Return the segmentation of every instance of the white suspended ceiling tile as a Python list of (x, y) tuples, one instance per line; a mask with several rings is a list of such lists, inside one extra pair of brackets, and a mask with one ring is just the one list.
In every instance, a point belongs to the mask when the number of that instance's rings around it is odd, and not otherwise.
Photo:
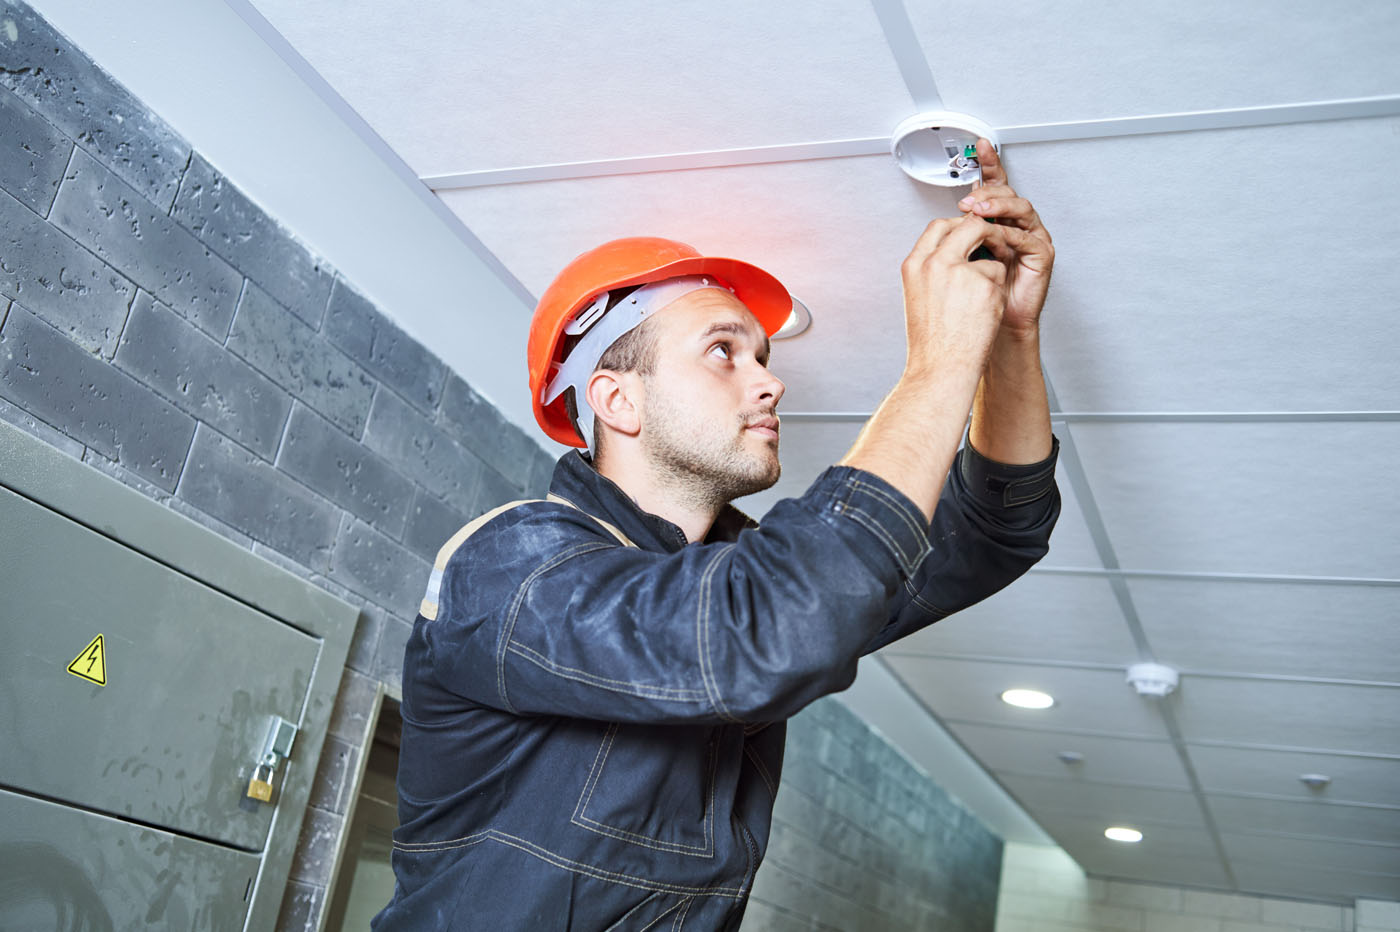
[[(1361, 802), (1400, 807), (1400, 758), (1386, 759), (1197, 745), (1189, 745), (1188, 752), (1203, 787), (1209, 793), (1257, 793), (1311, 800), (1318, 799), (1339, 802)], [(1321, 791), (1311, 791), (1297, 779), (1303, 774), (1322, 774), (1331, 777), (1331, 783)]]
[[(1018, 775), (1085, 781), (1092, 784), (1119, 783), (1156, 786), (1186, 790), (1191, 786), (1173, 746), (1166, 741), (1146, 741), (1065, 734), (1032, 729), (996, 727), (955, 722), (949, 728), (985, 767), (991, 770)], [(1067, 763), (1058, 758), (1063, 751), (1079, 754), (1082, 759), (1076, 763)]]
[[(1055, 272), (1044, 320), (1045, 357), (1064, 411), (1400, 410), (1400, 329), (1389, 325), (1400, 289), (1400, 266), (1393, 261), (1400, 239), (1400, 191), (1392, 167), (1400, 162), (1400, 118), (1378, 118), (1280, 126), (1008, 146), (1004, 155), (1015, 186), (1034, 203), (1056, 242)], [(1327, 177), (1334, 158), (1346, 160), (1344, 177)]]
[(1157, 884), (1225, 888), (1229, 886), (1220, 858), (1208, 834), (1195, 822), (1180, 827), (1149, 823), (1137, 824), (1145, 836), (1139, 843), (1120, 843), (1106, 838), (1102, 831), (1113, 823), (1104, 818), (1075, 817), (1053, 812), (1039, 814), (1038, 820), (1046, 830), (1089, 874), (1104, 877), (1147, 880)]
[(1168, 0), (1116, 5), (1086, 3), (1052, 4), (1021, 0), (998, 5), (994, 28), (943, 4), (906, 3), (946, 107), (974, 114), (995, 126), (1271, 104), (1390, 93), (1400, 90), (1400, 63), (1393, 51), (1400, 43), (1400, 7), (1362, 0), (1323, 4), (1301, 2), (1222, 4), (1201, 0)]
[(1150, 824), (1205, 832), (1205, 823), (1195, 796), (1190, 791), (1094, 783), (999, 773), (995, 775), (1011, 793), (1033, 813), (1053, 813), (1055, 817), (1097, 818), (1101, 823), (1100, 831), (1112, 825), (1125, 825), (1138, 828), (1148, 835)]
[(1310, 751), (1344, 751), (1361, 753), (1400, 754), (1400, 688), (1309, 683), (1292, 681), (1225, 679), (1206, 677), (1185, 677), (1171, 698), (1185, 742), (1202, 741), (1280, 746)]
[(1218, 671), (1394, 682), (1400, 685), (1400, 587), (1359, 586), (1142, 578), (1132, 578), (1127, 582), (1148, 640), (1160, 661), (1187, 671)]
[(1243, 862), (1270, 862), (1279, 866), (1315, 864), (1338, 870), (1391, 875), (1400, 892), (1400, 845), (1371, 845), (1265, 835), (1256, 835), (1222, 832), (1221, 838), (1229, 858)]
[(1132, 569), (1385, 578), (1400, 576), (1400, 496), (1394, 495), (1394, 464), (1400, 460), (1400, 421), (1260, 424), (1190, 423), (1074, 424), (1071, 431), (1120, 565)]
[[(1031, 728), (1047, 731), (1073, 731), (1161, 740), (1169, 736), (1155, 707), (1128, 687), (1123, 672), (949, 660), (936, 658), (892, 655), (885, 658), (893, 670), (936, 716), (950, 724), (966, 723)], [(1049, 709), (1031, 710), (1013, 707), (1000, 700), (1000, 693), (1011, 688), (1034, 688), (1053, 695), (1057, 703)]]
[(661, 6), (643, 2), (521, 4), (507, 0), (474, 0), (470, 3), (342, 2), (338, 0), (253, 0), (257, 8), (419, 174), (821, 140), (886, 136), (913, 107), (870, 4), (834, 2), (747, 3), (742, 0), (693, 0)]
[(1276, 833), (1351, 841), (1364, 841), (1400, 845), (1400, 808), (1389, 809), (1326, 803), (1318, 801), (1285, 801), (1210, 795), (1207, 801), (1218, 828), (1223, 832), (1248, 833)]
[(956, 215), (957, 190), (922, 186), (901, 173), (891, 157), (876, 156), (491, 186), (442, 191), (441, 198), (534, 294), (540, 295), (560, 269), (578, 254), (617, 237), (651, 235), (683, 240), (707, 255), (731, 256), (754, 264), (775, 275), (812, 310), (813, 323), (804, 334), (774, 344), (771, 366), (788, 387), (782, 405), (789, 410), (871, 412), (898, 379), (905, 362), (906, 343), (900, 264), (934, 217)]
[(1124, 669), (1138, 659), (1136, 647), (1106, 578), (1030, 573), (991, 597), (883, 649), (885, 654), (967, 655), (1120, 665)]
[(1272, 859), (1258, 861), (1236, 858), (1232, 862), (1232, 868), (1241, 890), (1261, 893), (1270, 892), (1289, 897), (1325, 900), (1351, 906), (1356, 898), (1391, 900), (1400, 899), (1400, 877), (1334, 869), (1324, 862), (1281, 864)]

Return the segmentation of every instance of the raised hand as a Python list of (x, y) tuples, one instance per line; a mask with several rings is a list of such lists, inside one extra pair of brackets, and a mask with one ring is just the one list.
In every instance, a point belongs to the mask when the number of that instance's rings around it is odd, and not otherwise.
[(1008, 250), (997, 251), (996, 242), (990, 241), (986, 245), (1009, 268), (1006, 281), (1007, 303), (1002, 318), (1002, 329), (1018, 336), (1035, 336), (1048, 290), (1055, 254), (1050, 234), (1029, 201), (1019, 196), (1007, 183), (1006, 171), (995, 149), (986, 138), (977, 141), (978, 158), (982, 171), (982, 180), (958, 205), (963, 214), (971, 214), (1010, 229), (1020, 230), (1025, 235), (1005, 237)]

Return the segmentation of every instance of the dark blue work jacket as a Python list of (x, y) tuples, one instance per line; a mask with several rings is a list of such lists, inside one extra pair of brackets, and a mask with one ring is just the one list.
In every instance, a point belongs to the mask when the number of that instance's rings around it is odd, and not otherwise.
[(907, 497), (871, 473), (839, 466), (825, 471), (803, 496), (775, 504), (760, 527), (729, 507), (704, 542), (688, 545), (679, 527), (642, 510), (576, 453), (565, 454), (554, 471), (550, 501), (523, 503), (471, 524), (444, 546), (406, 649), (398, 782), (400, 826), (394, 833), (395, 896), (373, 925), (376, 930), (736, 930), (767, 842), (783, 759), (785, 720), (811, 701), (851, 685), (860, 656), (1000, 590), (1043, 556), (1060, 507), (1051, 458), (1035, 466), (1004, 467), (963, 448), (930, 525)]

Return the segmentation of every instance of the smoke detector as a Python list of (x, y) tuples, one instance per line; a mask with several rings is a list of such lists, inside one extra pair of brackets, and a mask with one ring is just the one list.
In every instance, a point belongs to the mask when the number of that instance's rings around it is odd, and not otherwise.
[(1179, 673), (1174, 669), (1157, 663), (1139, 663), (1129, 667), (1127, 671), (1127, 682), (1134, 686), (1138, 694), (1144, 696), (1165, 697), (1175, 690), (1179, 681)]
[(987, 138), (999, 153), (1000, 149), (995, 131), (988, 124), (969, 115), (948, 111), (925, 111), (905, 119), (894, 130), (891, 145), (892, 152), (901, 169), (917, 181), (940, 186), (953, 187), (972, 184), (981, 180), (981, 169), (976, 156), (977, 138)]

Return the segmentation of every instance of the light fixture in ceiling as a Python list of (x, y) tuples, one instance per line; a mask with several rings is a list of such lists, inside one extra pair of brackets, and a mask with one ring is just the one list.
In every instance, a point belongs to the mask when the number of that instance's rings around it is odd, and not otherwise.
[(1032, 709), (1043, 709), (1051, 707), (1054, 703), (1053, 697), (1042, 691), (1024, 688), (1015, 688), (1004, 691), (1001, 695), (1001, 699), (1008, 704), (1021, 708)]
[(999, 152), (1000, 148), (996, 134), (990, 125), (969, 115), (948, 111), (925, 111), (907, 118), (894, 129), (890, 148), (901, 169), (912, 178), (923, 183), (951, 187), (973, 184), (981, 179), (981, 170), (976, 153), (976, 143), (979, 138), (987, 138)]
[(789, 316), (782, 326), (771, 335), (771, 339), (786, 339), (794, 337), (805, 331), (811, 325), (812, 319), (810, 311), (803, 302), (793, 295), (792, 300), (792, 310)]
[(1132, 828), (1121, 826), (1114, 826), (1105, 829), (1104, 834), (1106, 837), (1112, 840), (1125, 843), (1136, 843), (1141, 841), (1143, 837), (1142, 832)]
[(1298, 779), (1311, 790), (1318, 791), (1325, 789), (1330, 784), (1331, 780), (1329, 775), (1318, 773), (1306, 773), (1300, 775)]

